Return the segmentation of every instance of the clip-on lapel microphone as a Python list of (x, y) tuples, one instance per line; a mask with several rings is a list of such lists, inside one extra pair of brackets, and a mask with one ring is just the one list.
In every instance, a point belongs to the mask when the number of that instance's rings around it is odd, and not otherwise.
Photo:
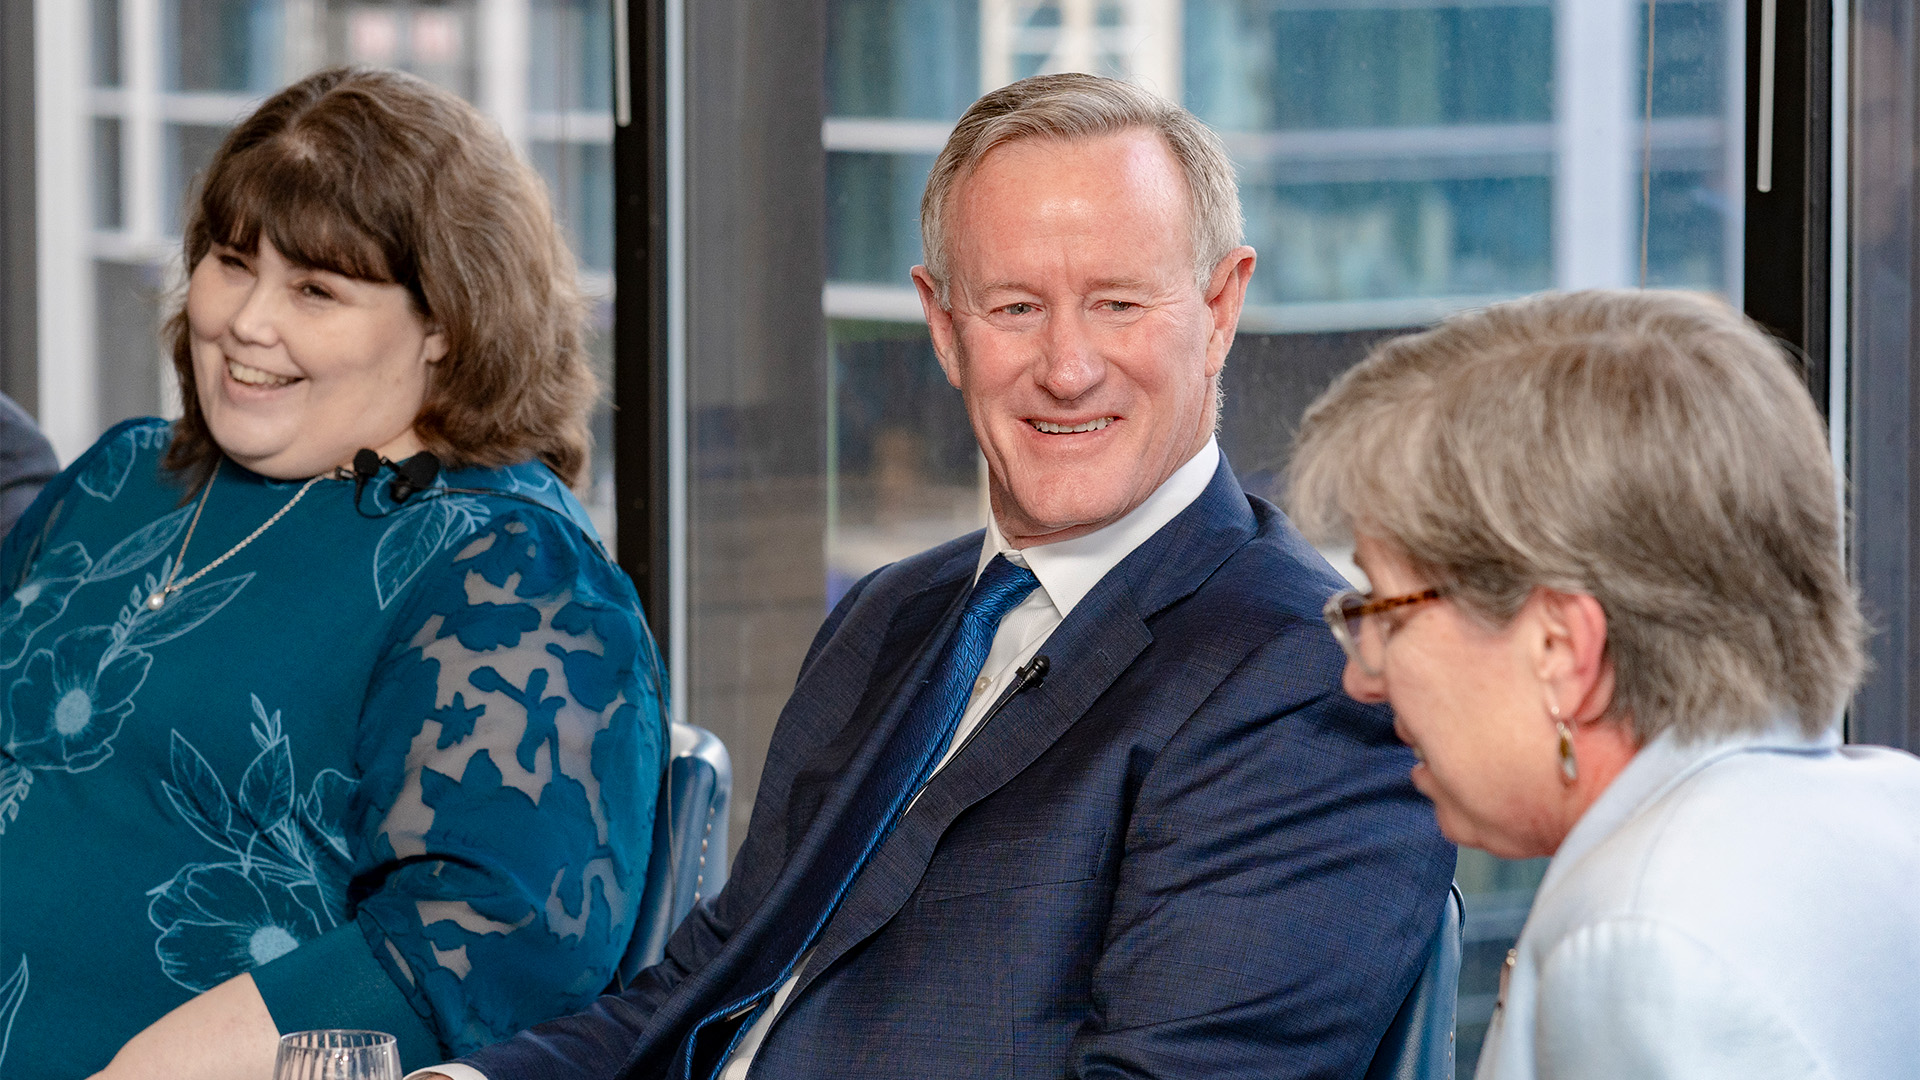
[(353, 470), (355, 487), (354, 500), (357, 507), (366, 484), (378, 476), (383, 466), (391, 467), (395, 474), (388, 486), (387, 494), (394, 503), (401, 504), (415, 494), (429, 487), (438, 475), (441, 466), (436, 456), (426, 451), (421, 451), (403, 461), (397, 463), (382, 457), (374, 450), (364, 448), (356, 452), (353, 461)]

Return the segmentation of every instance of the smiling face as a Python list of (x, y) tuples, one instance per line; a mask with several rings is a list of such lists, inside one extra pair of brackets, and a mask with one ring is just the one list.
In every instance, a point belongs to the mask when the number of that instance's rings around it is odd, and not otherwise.
[(424, 322), (403, 285), (370, 281), (290, 264), (263, 236), (257, 252), (249, 253), (215, 244), (193, 269), (188, 290), (186, 312), (197, 399), (214, 440), (231, 459), (261, 475), (281, 479), (308, 477), (349, 462), (357, 449), (372, 448), (391, 459), (402, 459), (421, 448), (411, 429), (426, 394), (429, 365), (445, 357), (445, 337)]
[(1002, 532), (1015, 546), (1052, 542), (1093, 531), (1129, 513), (1205, 444), (1213, 429), (1215, 382), (1230, 345), (1254, 259), (1252, 248), (1236, 248), (1215, 267), (1204, 289), (1195, 279), (1187, 186), (1179, 166), (1158, 134), (1141, 130), (1071, 140), (1029, 139), (991, 149), (954, 191), (948, 218), (951, 240), (950, 308), (940, 305), (938, 285), (923, 266), (913, 272), (943, 370), (961, 392), (987, 464), (992, 508)]
[[(1570, 801), (1557, 770), (1557, 737), (1541, 697), (1533, 600), (1505, 629), (1491, 629), (1445, 598), (1365, 618), (1360, 633), (1387, 637), (1370, 643), (1382, 658), (1381, 674), (1370, 675), (1349, 660), (1343, 682), (1348, 695), (1363, 702), (1391, 704), (1397, 735), (1421, 757), (1411, 776), (1415, 787), (1433, 802), (1441, 831), (1452, 841), (1513, 859), (1553, 853), (1584, 806)], [(1415, 593), (1429, 587), (1393, 548), (1365, 535), (1357, 537), (1355, 559), (1380, 597)]]

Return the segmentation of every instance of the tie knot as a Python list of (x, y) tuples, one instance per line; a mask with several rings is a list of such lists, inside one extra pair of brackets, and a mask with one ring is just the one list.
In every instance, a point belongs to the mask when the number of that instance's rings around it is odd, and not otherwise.
[(1001, 617), (1024, 600), (1038, 585), (1038, 580), (1030, 569), (1014, 564), (1003, 555), (997, 553), (983, 570), (968, 599), (966, 614), (970, 617), (984, 617), (992, 624), (997, 624)]

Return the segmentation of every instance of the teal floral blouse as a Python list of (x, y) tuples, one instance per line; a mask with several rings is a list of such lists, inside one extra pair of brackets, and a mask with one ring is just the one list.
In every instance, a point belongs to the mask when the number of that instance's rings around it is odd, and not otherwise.
[(349, 1026), (395, 1032), (408, 1068), (464, 1052), (583, 1005), (608, 985), (630, 933), (644, 881), (665, 739), (661, 666), (629, 581), (605, 556), (580, 506), (544, 465), (452, 472), (400, 505), (389, 501), (388, 474), (365, 486), (357, 509), (352, 479), (323, 478), (270, 529), (154, 608), (145, 600), (168, 581), (186, 582), (287, 504), (300, 489), (223, 462), (183, 558), (179, 552), (199, 496), (159, 467), (171, 428), (150, 419), (119, 425), (46, 489), (0, 550), (0, 780), (0, 1077), (82, 1077), (103, 1066), (130, 1037), (196, 993), (250, 970), (280, 1030)]

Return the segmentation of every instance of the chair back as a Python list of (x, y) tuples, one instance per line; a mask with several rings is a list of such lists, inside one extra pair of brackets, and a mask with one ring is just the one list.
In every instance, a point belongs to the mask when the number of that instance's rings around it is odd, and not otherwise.
[(700, 898), (716, 894), (727, 880), (727, 820), (732, 781), (730, 757), (722, 741), (712, 733), (691, 724), (670, 724), (670, 758), (654, 814), (653, 841), (646, 882), (634, 931), (617, 972), (620, 987), (629, 984), (639, 971), (662, 960), (667, 939)]
[(1365, 1076), (1365, 1080), (1453, 1080), (1455, 1073), (1455, 1034), (1457, 991), (1462, 957), (1463, 901), (1457, 885), (1450, 887), (1444, 913), (1429, 949), (1424, 969), (1388, 1029)]

